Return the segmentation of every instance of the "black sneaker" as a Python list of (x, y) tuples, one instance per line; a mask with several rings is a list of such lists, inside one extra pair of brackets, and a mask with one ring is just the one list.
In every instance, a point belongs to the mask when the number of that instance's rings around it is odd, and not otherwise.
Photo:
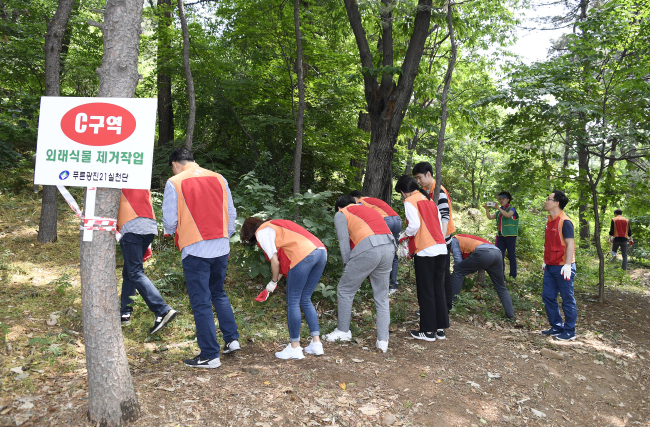
[(150, 335), (153, 335), (161, 329), (172, 320), (176, 317), (177, 313), (174, 309), (171, 309), (159, 317), (156, 317), (153, 325), (150, 330)]
[(128, 314), (122, 314), (121, 317), (121, 326), (128, 326), (130, 325), (130, 321), (131, 313), (126, 313)]
[(418, 316), (420, 316), (420, 310), (418, 310), (414, 313)]
[(221, 365), (220, 359), (218, 357), (213, 359), (203, 359), (200, 355), (192, 359), (188, 359), (184, 360), (184, 364), (190, 367), (197, 368), (214, 369), (220, 367)]
[(447, 339), (446, 338), (444, 330), (440, 329), (436, 331), (435, 335), (436, 339), (441, 340)]
[(436, 339), (436, 334), (433, 332), (425, 332), (417, 330), (411, 330), (411, 336), (417, 339), (419, 339), (427, 341), (435, 341)]
[(235, 352), (240, 350), (241, 348), (239, 342), (236, 340), (234, 340), (230, 342), (225, 344), (223, 349), (222, 352), (223, 354), (227, 354)]

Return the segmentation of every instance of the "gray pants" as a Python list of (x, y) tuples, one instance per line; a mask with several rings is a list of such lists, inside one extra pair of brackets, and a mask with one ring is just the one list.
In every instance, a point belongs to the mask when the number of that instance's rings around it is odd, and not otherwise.
[(625, 242), (621, 242), (615, 241), (612, 242), (612, 247), (613, 261), (619, 248), (621, 249), (622, 259), (622, 264), (621, 266), (623, 270), (627, 270), (628, 258), (628, 249), (629, 241), (626, 240)]
[(502, 256), (501, 252), (495, 248), (486, 248), (484, 249), (479, 247), (467, 258), (455, 266), (452, 279), (453, 295), (455, 299), (460, 293), (465, 276), (476, 272), (483, 268), (488, 274), (499, 297), (508, 318), (514, 317), (514, 312), (510, 295), (505, 285)]
[(390, 274), (392, 267), (395, 248), (393, 242), (372, 248), (356, 255), (349, 260), (340, 279), (337, 290), (338, 320), (338, 329), (345, 332), (350, 330), (351, 313), (354, 297), (366, 277), (369, 277), (373, 292), (373, 296), (376, 308), (377, 341), (389, 340), (390, 311), (388, 294)]

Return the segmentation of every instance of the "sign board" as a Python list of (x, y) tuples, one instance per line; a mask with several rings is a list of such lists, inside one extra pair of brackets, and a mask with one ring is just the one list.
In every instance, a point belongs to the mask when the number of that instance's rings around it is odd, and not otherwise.
[(42, 97), (40, 110), (34, 183), (44, 185), (144, 189), (150, 189), (153, 160), (157, 100), (146, 98), (88, 98), (66, 97)]

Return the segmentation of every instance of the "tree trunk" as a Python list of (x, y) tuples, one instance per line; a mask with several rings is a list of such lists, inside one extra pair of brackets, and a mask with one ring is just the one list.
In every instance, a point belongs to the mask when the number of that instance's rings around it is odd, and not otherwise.
[[(140, 409), (132, 383), (119, 318), (115, 254), (115, 232), (93, 231), (93, 240), (86, 243), (80, 235), (80, 260), (83, 326), (89, 395), (88, 404), (88, 416), (93, 425), (118, 426), (135, 420), (139, 417)], [(138, 73), (138, 60), (143, 1), (134, 0), (107, 0), (103, 24), (99, 27), (103, 30), (104, 50), (102, 65), (97, 70), (99, 77), (98, 97), (113, 97), (126, 98), (133, 97), (137, 85), (141, 77)], [(98, 188), (96, 199), (95, 216), (117, 218), (120, 195), (120, 189)]]
[(169, 69), (171, 42), (170, 28), (172, 23), (172, 11), (171, 0), (159, 0), (156, 8), (156, 12), (158, 16), (157, 34), (158, 38), (157, 55), (158, 68), (157, 72), (158, 106), (158, 127), (159, 133), (158, 146), (161, 146), (169, 142), (174, 140), (174, 130), (172, 96), (172, 83)]
[(189, 59), (189, 33), (184, 10), (183, 0), (177, 0), (183, 36), (183, 63), (187, 84), (189, 103), (189, 112), (185, 145), (190, 151), (192, 148), (192, 141), (194, 129), (196, 111), (195, 92)]
[(448, 94), (455, 65), (457, 54), (457, 50), (454, 33), (452, 18), (452, 6), (449, 1), (446, 5), (446, 17), (451, 46), (450, 56), (448, 62), (448, 66), (444, 80), (444, 84), (443, 91), (441, 95), (441, 122), (438, 137), (437, 155), (435, 168), (436, 182), (433, 196), (433, 200), (436, 204), (438, 201), (442, 179), (441, 171), (444, 148), (444, 143), (447, 120), (447, 114)]
[(303, 69), (303, 54), (300, 25), (300, 13), (299, 8), (300, 0), (294, 0), (294, 20), (297, 51), (296, 66), (298, 90), (299, 94), (299, 101), (298, 114), (296, 120), (296, 142), (294, 154), (293, 189), (294, 194), (300, 194), (300, 184), (301, 164), (303, 137), (303, 122), (305, 106), (304, 74)]
[(586, 217), (587, 212), (589, 207), (587, 203), (588, 197), (587, 173), (589, 166), (589, 155), (585, 146), (579, 142), (578, 147), (579, 169), (579, 186), (580, 190), (579, 205), (579, 224), (580, 248), (589, 248), (590, 244), (590, 225)]
[[(47, 21), (47, 31), (45, 35), (45, 96), (59, 96), (60, 92), (60, 56), (64, 37), (73, 6), (73, 0), (60, 0), (56, 11), (52, 19)], [(57, 241), (57, 225), (58, 191), (55, 185), (44, 185), (43, 190), (41, 211), (37, 241), (40, 243), (51, 243)]]
[(411, 175), (411, 172), (413, 164), (413, 159), (415, 148), (416, 148), (420, 138), (420, 129), (416, 127), (414, 135), (412, 139), (407, 143), (408, 155), (407, 163), (406, 165), (404, 175)]
[[(600, 239), (600, 232), (599, 227), (595, 227), (594, 232), (594, 238), (599, 261), (599, 290), (598, 299), (601, 303), (605, 302), (605, 297), (604, 293), (605, 289), (605, 259)], [(599, 224), (600, 216), (598, 206), (598, 196), (597, 183), (590, 182), (590, 186), (592, 198), (594, 218), (595, 218), (595, 224)]]

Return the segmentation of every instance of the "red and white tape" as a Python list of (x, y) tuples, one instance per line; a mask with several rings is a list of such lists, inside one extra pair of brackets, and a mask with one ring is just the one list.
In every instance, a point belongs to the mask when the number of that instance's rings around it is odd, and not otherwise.
[[(116, 230), (117, 223), (117, 219), (91, 216), (85, 217), (74, 198), (64, 186), (56, 186), (67, 203), (75, 213), (83, 222), (79, 229), (81, 230), (94, 231), (116, 231), (116, 239), (119, 241), (119, 237), (121, 237)], [(96, 190), (92, 186), (89, 190)]]

